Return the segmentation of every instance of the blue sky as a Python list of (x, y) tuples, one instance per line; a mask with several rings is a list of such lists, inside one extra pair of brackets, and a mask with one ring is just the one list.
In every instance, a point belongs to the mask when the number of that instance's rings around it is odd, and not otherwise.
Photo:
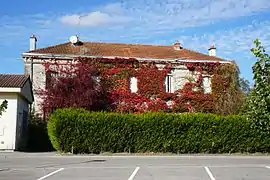
[(59, 0), (55, 1), (49, 0), (27, 0), (2, 0), (0, 15), (0, 49), (1, 57), (0, 73), (23, 73), (23, 62), (21, 58), (21, 53), (26, 52), (29, 47), (29, 36), (33, 33), (38, 37), (38, 48), (67, 42), (71, 35), (79, 34), (81, 40), (86, 41), (115, 42), (153, 44), (160, 44), (169, 45), (178, 40), (182, 43), (184, 47), (206, 53), (210, 44), (214, 44), (217, 48), (217, 56), (235, 60), (240, 67), (242, 76), (251, 81), (252, 79), (252, 66), (255, 60), (249, 49), (253, 47), (253, 40), (258, 37), (267, 49), (270, 50), (270, 5), (269, 0), (155, 0), (105, 0), (101, 1), (95, 0), (83, 0), (69, 1)]

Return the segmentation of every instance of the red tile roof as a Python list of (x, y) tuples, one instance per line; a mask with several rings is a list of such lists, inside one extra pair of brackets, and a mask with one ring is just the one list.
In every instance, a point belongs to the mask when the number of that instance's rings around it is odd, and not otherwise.
[(181, 59), (186, 60), (184, 59), (201, 60), (207, 60), (224, 61), (225, 59), (213, 56), (209, 56), (205, 54), (183, 48), (184, 49), (176, 50), (174, 49), (173, 45), (169, 46), (150, 45), (136, 44), (129, 44), (109, 43), (87, 42), (81, 42), (81, 45), (77, 45), (75, 46), (70, 43), (66, 43), (30, 51), (28, 53), (52, 54), (76, 55), (103, 56), (115, 56), (122, 57), (141, 58), (164, 59)]
[(29, 76), (22, 75), (10, 74), (0, 74), (0, 87), (6, 87), (15, 88), (19, 88), (23, 87), (26, 81), (28, 80)]

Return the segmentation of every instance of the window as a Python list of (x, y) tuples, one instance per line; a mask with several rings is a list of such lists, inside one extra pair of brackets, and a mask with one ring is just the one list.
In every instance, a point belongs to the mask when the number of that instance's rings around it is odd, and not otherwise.
[(211, 77), (207, 76), (204, 76), (203, 79), (203, 88), (205, 93), (211, 93)]
[(165, 88), (166, 92), (171, 93), (172, 93), (172, 75), (167, 75), (165, 78)]
[(53, 82), (55, 78), (56, 78), (58, 73), (55, 71), (50, 70), (46, 72), (46, 76), (45, 79), (46, 77), (45, 82), (45, 88), (47, 88), (53, 85)]
[(138, 82), (138, 81), (136, 77), (131, 77), (130, 80), (130, 89), (132, 93), (136, 93), (138, 90), (138, 84), (137, 86)]

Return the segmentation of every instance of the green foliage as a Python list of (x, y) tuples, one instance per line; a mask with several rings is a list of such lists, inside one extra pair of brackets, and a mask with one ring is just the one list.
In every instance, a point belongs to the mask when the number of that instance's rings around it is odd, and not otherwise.
[[(56, 110), (50, 117), (50, 119), (47, 125), (48, 132), (49, 138), (51, 142), (53, 147), (57, 150), (63, 149), (67, 149), (63, 146), (66, 144), (71, 144), (68, 142), (75, 141), (81, 139), (76, 136), (76, 133), (80, 133), (79, 130), (83, 132), (88, 129), (81, 129), (76, 126), (77, 123), (83, 122), (88, 111), (87, 111), (83, 109), (73, 109), (69, 108), (71, 109)], [(69, 136), (69, 138), (66, 137)], [(69, 150), (71, 150), (70, 147)], [(68, 135), (70, 134), (71, 136)]]
[(241, 94), (240, 102), (238, 99), (238, 110), (237, 114), (246, 114), (248, 110), (249, 97), (251, 90), (251, 86), (250, 82), (243, 77), (239, 77), (239, 84), (241, 91), (240, 96)]
[(59, 109), (50, 116), (48, 123), (48, 130), (50, 139), (55, 149), (62, 152), (84, 153), (119, 152), (130, 152), (132, 153), (149, 152), (193, 153), (222, 153), (245, 152), (270, 152), (270, 137), (254, 131), (245, 117), (237, 115), (225, 116), (221, 116), (212, 114), (194, 113), (166, 113), (162, 112), (156, 113), (134, 114), (127, 114), (100, 112), (89, 112), (82, 109)]
[(0, 118), (3, 112), (5, 112), (5, 110), (6, 110), (8, 105), (8, 101), (6, 100), (5, 100), (1, 103), (0, 108)]
[(239, 72), (238, 68), (236, 64), (224, 64), (220, 66), (219, 66), (217, 70), (217, 72), (214, 76), (212, 80), (212, 93), (214, 98), (214, 102), (215, 106), (214, 111), (215, 114), (227, 115), (234, 114), (238, 114), (242, 111), (242, 107), (244, 104), (244, 100), (245, 96), (240, 87), (239, 80)]
[(257, 59), (257, 60), (253, 67), (254, 80), (255, 82), (253, 90), (251, 92), (250, 97), (248, 103), (248, 119), (253, 123), (253, 127), (257, 129), (259, 131), (263, 131), (270, 136), (270, 56), (266, 53), (264, 48), (261, 43), (257, 38), (254, 42), (255, 46), (255, 47), (251, 49), (251, 51)]

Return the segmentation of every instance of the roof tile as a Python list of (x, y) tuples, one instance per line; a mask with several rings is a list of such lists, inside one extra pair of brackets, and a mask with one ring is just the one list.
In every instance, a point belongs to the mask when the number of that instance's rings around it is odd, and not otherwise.
[(11, 74), (0, 74), (0, 87), (4, 87), (19, 88), (23, 87), (24, 83), (27, 81), (28, 77), (28, 76), (23, 75)]
[(113, 56), (124, 57), (141, 58), (164, 59), (181, 59), (186, 60), (184, 59), (201, 60), (209, 60), (222, 61), (226, 60), (215, 56), (211, 56), (184, 48), (179, 50), (175, 50), (172, 46), (146, 45), (138, 44), (102, 43), (96, 42), (81, 42), (81, 45), (77, 45), (75, 46), (70, 43), (66, 43), (30, 51), (28, 53), (52, 54), (76, 55), (103, 56)]

